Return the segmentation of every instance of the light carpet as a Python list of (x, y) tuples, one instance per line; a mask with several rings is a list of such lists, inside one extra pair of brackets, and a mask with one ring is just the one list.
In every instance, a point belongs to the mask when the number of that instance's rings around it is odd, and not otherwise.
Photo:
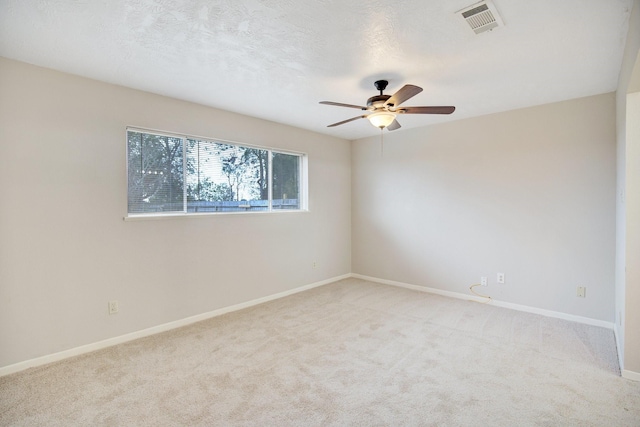
[(271, 302), (114, 347), (0, 378), (0, 424), (15, 426), (71, 426), (75, 425), (142, 426), (188, 425), (193, 426), (640, 426), (640, 383), (620, 378), (612, 330), (354, 279), (347, 279)]

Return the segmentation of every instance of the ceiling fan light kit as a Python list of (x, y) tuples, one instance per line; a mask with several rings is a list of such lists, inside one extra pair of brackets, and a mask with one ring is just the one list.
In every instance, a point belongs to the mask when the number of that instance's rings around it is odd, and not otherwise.
[(338, 106), (359, 109), (371, 113), (352, 118), (328, 125), (327, 127), (333, 127), (348, 123), (363, 118), (367, 118), (373, 126), (381, 129), (395, 130), (401, 127), (396, 118), (398, 114), (450, 114), (455, 111), (455, 107), (451, 106), (437, 106), (429, 107), (425, 106), (407, 107), (399, 107), (402, 103), (421, 92), (423, 89), (414, 85), (406, 85), (392, 95), (384, 95), (383, 92), (388, 84), (388, 80), (378, 80), (374, 84), (381, 94), (370, 97), (367, 101), (366, 107), (352, 104), (347, 104), (329, 101), (321, 101), (320, 104)]
[(379, 111), (371, 114), (367, 116), (371, 124), (376, 127), (382, 129), (388, 127), (395, 120), (396, 114), (388, 111)]

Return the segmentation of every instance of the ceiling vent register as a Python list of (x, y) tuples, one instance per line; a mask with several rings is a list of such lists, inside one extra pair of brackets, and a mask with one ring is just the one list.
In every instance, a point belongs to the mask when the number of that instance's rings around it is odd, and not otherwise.
[(457, 12), (456, 13), (461, 15), (465, 20), (473, 31), (477, 34), (485, 32), (504, 25), (504, 24), (494, 5), (489, 1), (484, 1), (474, 4)]

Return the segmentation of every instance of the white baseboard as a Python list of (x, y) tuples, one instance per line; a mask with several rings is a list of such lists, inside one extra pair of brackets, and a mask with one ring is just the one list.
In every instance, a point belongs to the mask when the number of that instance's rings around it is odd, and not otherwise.
[(636, 381), (640, 381), (640, 373), (632, 371), (626, 370), (622, 370), (622, 377), (631, 380)]
[[(603, 327), (609, 329), (614, 329), (614, 323), (575, 315), (511, 303), (492, 299), (490, 304), (500, 307), (552, 317), (585, 324), (595, 326)], [(407, 283), (378, 278), (352, 273), (351, 277), (394, 286), (456, 298), (466, 300), (484, 302), (487, 300), (470, 295), (410, 284)]]
[(623, 353), (620, 340), (620, 331), (617, 322), (614, 326), (614, 334), (616, 343), (616, 347), (618, 355), (619, 366), (621, 367), (621, 376), (624, 378), (635, 381), (640, 381), (640, 373), (623, 369), (624, 365), (624, 360)]
[(616, 347), (619, 365), (622, 373), (624, 365), (623, 349), (621, 345), (619, 327), (617, 323), (614, 323), (614, 328), (613, 328)]
[(485, 302), (485, 300), (476, 296), (458, 293), (456, 292), (448, 291), (401, 282), (384, 279), (353, 273), (352, 272), (351, 277), (378, 283), (384, 284), (425, 292), (431, 293), (454, 298), (481, 302)]
[[(171, 322), (134, 332), (32, 359), (6, 366), (0, 368), (0, 376), (4, 376), (31, 368), (39, 366), (95, 351), (134, 340), (174, 329), (228, 313), (261, 304), (351, 277), (394, 286), (466, 300), (484, 302), (484, 300), (475, 296), (389, 280), (352, 273), (335, 277), (264, 297)], [(613, 329), (615, 334), (614, 323), (542, 309), (499, 301), (492, 300), (490, 304), (502, 307), (581, 323)], [(640, 381), (640, 373), (623, 370), (622, 377), (630, 379)], [(616, 334), (616, 343), (619, 344), (618, 339)]]
[(351, 277), (351, 274), (346, 274), (275, 294), (230, 306), (171, 322), (89, 344), (73, 348), (59, 352), (16, 363), (8, 366), (0, 367), (0, 376), (4, 376), (31, 368), (47, 364), (102, 349), (134, 340), (174, 329), (225, 314), (254, 306), (328, 284)]

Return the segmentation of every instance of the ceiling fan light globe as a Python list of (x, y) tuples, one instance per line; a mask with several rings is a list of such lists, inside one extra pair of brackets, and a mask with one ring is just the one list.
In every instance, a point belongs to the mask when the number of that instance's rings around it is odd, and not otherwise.
[(391, 124), (396, 119), (396, 114), (388, 111), (382, 111), (376, 112), (371, 114), (367, 117), (372, 125), (376, 127), (381, 129), (385, 128)]

